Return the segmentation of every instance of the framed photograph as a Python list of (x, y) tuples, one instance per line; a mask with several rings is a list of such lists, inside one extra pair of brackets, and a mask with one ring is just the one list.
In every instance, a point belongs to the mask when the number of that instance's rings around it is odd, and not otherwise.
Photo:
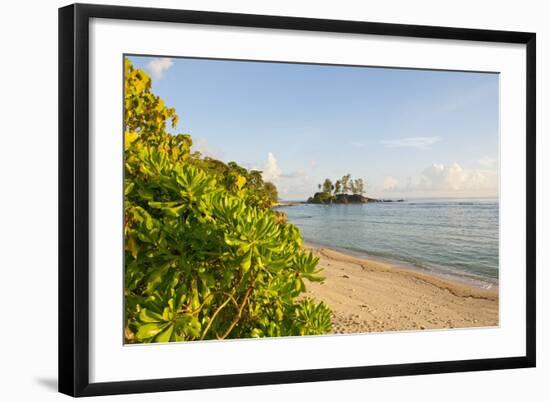
[(59, 9), (59, 391), (74, 396), (84, 396), (534, 367), (535, 361), (535, 34), (531, 33), (272, 16), (78, 4)]

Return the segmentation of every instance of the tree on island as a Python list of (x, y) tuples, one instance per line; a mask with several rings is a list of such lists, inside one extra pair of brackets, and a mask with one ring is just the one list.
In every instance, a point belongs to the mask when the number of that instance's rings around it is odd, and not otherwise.
[(365, 183), (362, 178), (354, 179), (351, 178), (351, 174), (346, 174), (334, 183), (327, 177), (322, 184), (318, 184), (319, 192), (316, 193), (308, 199), (308, 203), (318, 203), (322, 204), (341, 203), (365, 203), (369, 201), (369, 198), (364, 197), (365, 189)]
[(351, 174), (346, 174), (348, 175), (344, 175), (341, 180), (342, 186), (342, 192), (345, 194), (350, 191), (350, 186)]
[(342, 190), (342, 185), (341, 180), (337, 180), (335, 183), (334, 188), (334, 195), (335, 195), (339, 194)]
[(365, 191), (364, 190), (364, 184), (363, 179), (359, 178), (360, 179), (356, 179), (351, 182), (351, 190), (354, 195), (358, 194), (362, 195)]
[(331, 180), (327, 178), (324, 182), (322, 186), (322, 188), (323, 192), (327, 193), (331, 193), (334, 187)]

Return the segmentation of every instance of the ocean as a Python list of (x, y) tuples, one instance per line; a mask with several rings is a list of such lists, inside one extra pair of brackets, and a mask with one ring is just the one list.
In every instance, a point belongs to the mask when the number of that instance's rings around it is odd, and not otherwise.
[(426, 271), (459, 277), (477, 279), (492, 283), (498, 283), (499, 267), (499, 205), (497, 199), (415, 199), (402, 202), (386, 202), (382, 203), (323, 205), (307, 204), (281, 207), (277, 209), (287, 213), (289, 221), (299, 227), (305, 241), (357, 254), (376, 258)]

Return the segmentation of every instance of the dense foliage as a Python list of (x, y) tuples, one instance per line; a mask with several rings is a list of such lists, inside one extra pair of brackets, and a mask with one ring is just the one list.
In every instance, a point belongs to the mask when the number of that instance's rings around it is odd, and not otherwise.
[(124, 224), (125, 246), (125, 307), (126, 319), (125, 338), (127, 342), (153, 342), (321, 334), (331, 330), (331, 313), (326, 305), (301, 296), (305, 290), (305, 280), (322, 281), (317, 268), (318, 259), (301, 247), (302, 239), (296, 227), (281, 221), (270, 207), (277, 197), (276, 186), (263, 182), (260, 171), (249, 171), (232, 162), (227, 164), (191, 151), (192, 141), (189, 135), (166, 133), (167, 124), (177, 125), (175, 109), (167, 108), (161, 99), (151, 92), (151, 81), (147, 74), (125, 60), (125, 203)]
[(205, 171), (208, 175), (212, 176), (230, 192), (236, 195), (240, 191), (246, 192), (243, 197), (247, 205), (264, 208), (270, 207), (277, 202), (278, 194), (275, 185), (269, 182), (264, 182), (262, 178), (261, 171), (255, 170), (249, 170), (240, 166), (234, 162), (230, 162), (226, 164), (221, 161), (209, 157), (201, 158), (200, 152), (194, 152), (188, 159), (189, 163), (198, 167)]

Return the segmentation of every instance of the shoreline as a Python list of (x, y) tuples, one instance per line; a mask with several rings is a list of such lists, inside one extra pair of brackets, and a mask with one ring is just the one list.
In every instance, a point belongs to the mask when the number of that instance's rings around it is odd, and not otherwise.
[[(496, 267), (493, 262), (493, 254), (481, 255), (491, 259), (487, 263), (483, 261), (477, 266), (466, 263), (461, 265), (458, 261), (456, 266), (446, 264), (445, 259), (432, 258), (423, 259), (423, 255), (413, 253), (407, 255), (406, 248), (403, 254), (408, 257), (395, 255), (395, 249), (374, 246), (379, 252), (371, 252), (349, 245), (344, 242), (337, 245), (333, 244), (332, 238), (325, 238), (320, 242), (304, 237), (304, 243), (308, 244), (313, 247), (323, 247), (353, 256), (386, 263), (396, 267), (417, 271), (452, 281), (457, 281), (464, 284), (488, 289), (499, 287), (498, 253)], [(298, 201), (286, 201), (279, 203), (272, 208), (286, 217), (285, 221), (300, 227), (300, 222), (295, 222), (293, 218), (314, 218), (307, 224), (312, 225), (319, 223), (315, 219), (320, 216), (314, 211), (310, 213), (305, 208), (295, 213), (289, 211), (297, 206), (323, 206), (328, 207), (353, 206), (357, 204), (338, 204), (322, 205)], [(452, 200), (460, 203), (469, 199), (493, 201), (496, 199), (489, 198), (440, 198), (447, 200)], [(414, 198), (403, 202), (409, 203), (419, 200), (432, 200), (432, 198)], [(373, 203), (385, 203), (384, 199)], [(370, 231), (371, 236), (377, 234)], [(392, 198), (391, 202), (398, 202)], [(305, 212), (306, 216), (299, 216)]]
[(471, 272), (461, 271), (453, 271), (444, 267), (423, 267), (404, 261), (386, 256), (374, 255), (366, 251), (357, 250), (334, 246), (327, 245), (309, 240), (304, 240), (303, 243), (305, 247), (309, 249), (316, 248), (322, 248), (352, 257), (369, 261), (381, 263), (390, 266), (395, 269), (401, 269), (431, 276), (447, 281), (477, 288), (490, 289), (499, 287), (499, 281), (498, 277), (489, 277)]
[(462, 282), (435, 274), (397, 265), (393, 263), (355, 255), (320, 245), (304, 242), (303, 246), (320, 258), (318, 266), (323, 269), (321, 274), (327, 279), (322, 283), (306, 282), (306, 296), (326, 303), (333, 311), (334, 333), (357, 333), (408, 330), (439, 329), (465, 327), (491, 327), (498, 326), (499, 303), (498, 298), (498, 283), (492, 288), (488, 289), (466, 282)]

